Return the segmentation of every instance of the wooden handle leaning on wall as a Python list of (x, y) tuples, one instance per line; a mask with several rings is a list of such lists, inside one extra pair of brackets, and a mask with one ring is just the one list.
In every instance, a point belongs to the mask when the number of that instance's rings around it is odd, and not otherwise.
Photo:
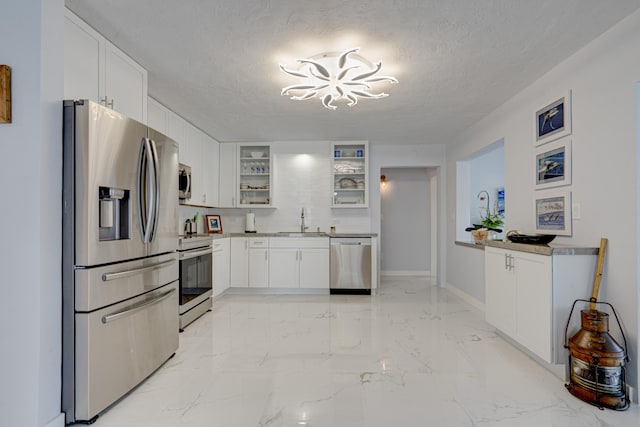
[(11, 68), (6, 65), (0, 65), (0, 123), (11, 123)]
[(608, 239), (601, 237), (596, 269), (594, 279), (593, 289), (591, 299), (590, 310), (595, 310), (596, 306), (595, 302), (598, 296), (603, 273), (605, 256), (608, 240)]

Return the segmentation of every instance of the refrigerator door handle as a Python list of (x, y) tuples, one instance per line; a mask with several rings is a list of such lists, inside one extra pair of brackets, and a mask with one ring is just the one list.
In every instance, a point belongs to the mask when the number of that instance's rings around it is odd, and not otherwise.
[(105, 324), (133, 314), (149, 307), (158, 303), (172, 295), (177, 290), (173, 287), (172, 289), (156, 297), (135, 304), (129, 307), (125, 310), (115, 313), (103, 316), (101, 320), (103, 324)]
[(161, 268), (168, 267), (176, 262), (175, 258), (171, 260), (165, 261), (151, 265), (139, 268), (132, 269), (118, 272), (110, 273), (104, 273), (102, 276), (102, 281), (106, 282), (107, 281), (115, 280), (133, 276), (151, 271), (157, 270)]
[[(154, 172), (153, 155), (151, 148), (150, 140), (145, 137), (141, 140), (139, 156), (137, 181), (138, 191), (138, 214), (143, 243), (149, 244), (152, 227), (152, 221), (155, 214), (155, 207), (156, 197), (154, 193), (156, 185), (155, 180), (156, 176)], [(143, 216), (143, 208), (145, 211)]]
[(153, 162), (152, 164), (153, 168), (149, 170), (153, 175), (151, 194), (153, 198), (149, 202), (154, 205), (154, 212), (152, 218), (151, 216), (152, 224), (149, 238), (149, 242), (153, 241), (155, 237), (159, 220), (160, 202), (160, 185), (158, 177), (159, 175), (159, 167), (156, 143), (152, 140), (148, 140), (152, 155)]

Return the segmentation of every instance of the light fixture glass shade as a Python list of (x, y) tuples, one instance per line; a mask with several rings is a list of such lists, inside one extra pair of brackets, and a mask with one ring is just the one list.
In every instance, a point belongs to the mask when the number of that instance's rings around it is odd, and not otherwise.
[(377, 75), (382, 67), (382, 60), (374, 64), (357, 53), (360, 48), (354, 48), (343, 52), (327, 52), (313, 56), (307, 59), (297, 59), (298, 65), (294, 70), (281, 64), (280, 69), (287, 74), (300, 79), (300, 83), (284, 87), (281, 92), (281, 96), (289, 96), (293, 100), (305, 100), (315, 98), (319, 98), (325, 108), (333, 110), (337, 108), (335, 101), (345, 100), (350, 107), (357, 104), (359, 98), (377, 99), (389, 96), (385, 92), (373, 93), (373, 85), (383, 82), (394, 84), (399, 81), (394, 77)]

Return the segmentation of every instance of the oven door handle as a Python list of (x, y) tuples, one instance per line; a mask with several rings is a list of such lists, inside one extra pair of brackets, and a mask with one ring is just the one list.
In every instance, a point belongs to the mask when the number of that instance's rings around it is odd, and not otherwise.
[(184, 260), (192, 258), (203, 255), (210, 254), (213, 252), (212, 248), (206, 248), (208, 249), (194, 251), (182, 252), (180, 254), (180, 260)]
[(102, 275), (102, 281), (106, 282), (107, 281), (115, 280), (124, 278), (144, 273), (166, 267), (176, 262), (175, 258), (170, 260), (165, 261), (155, 264), (139, 268), (128, 270), (112, 273), (106, 273)]
[(173, 288), (168, 291), (156, 297), (134, 304), (130, 306), (125, 310), (115, 313), (108, 315), (103, 316), (101, 320), (103, 324), (105, 324), (133, 314), (147, 308), (160, 302), (164, 300), (173, 294), (177, 290)]

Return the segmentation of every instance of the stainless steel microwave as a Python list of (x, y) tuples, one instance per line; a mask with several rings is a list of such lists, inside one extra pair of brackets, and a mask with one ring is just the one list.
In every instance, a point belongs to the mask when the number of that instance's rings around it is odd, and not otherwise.
[(179, 164), (179, 199), (191, 199), (191, 167), (183, 164)]

